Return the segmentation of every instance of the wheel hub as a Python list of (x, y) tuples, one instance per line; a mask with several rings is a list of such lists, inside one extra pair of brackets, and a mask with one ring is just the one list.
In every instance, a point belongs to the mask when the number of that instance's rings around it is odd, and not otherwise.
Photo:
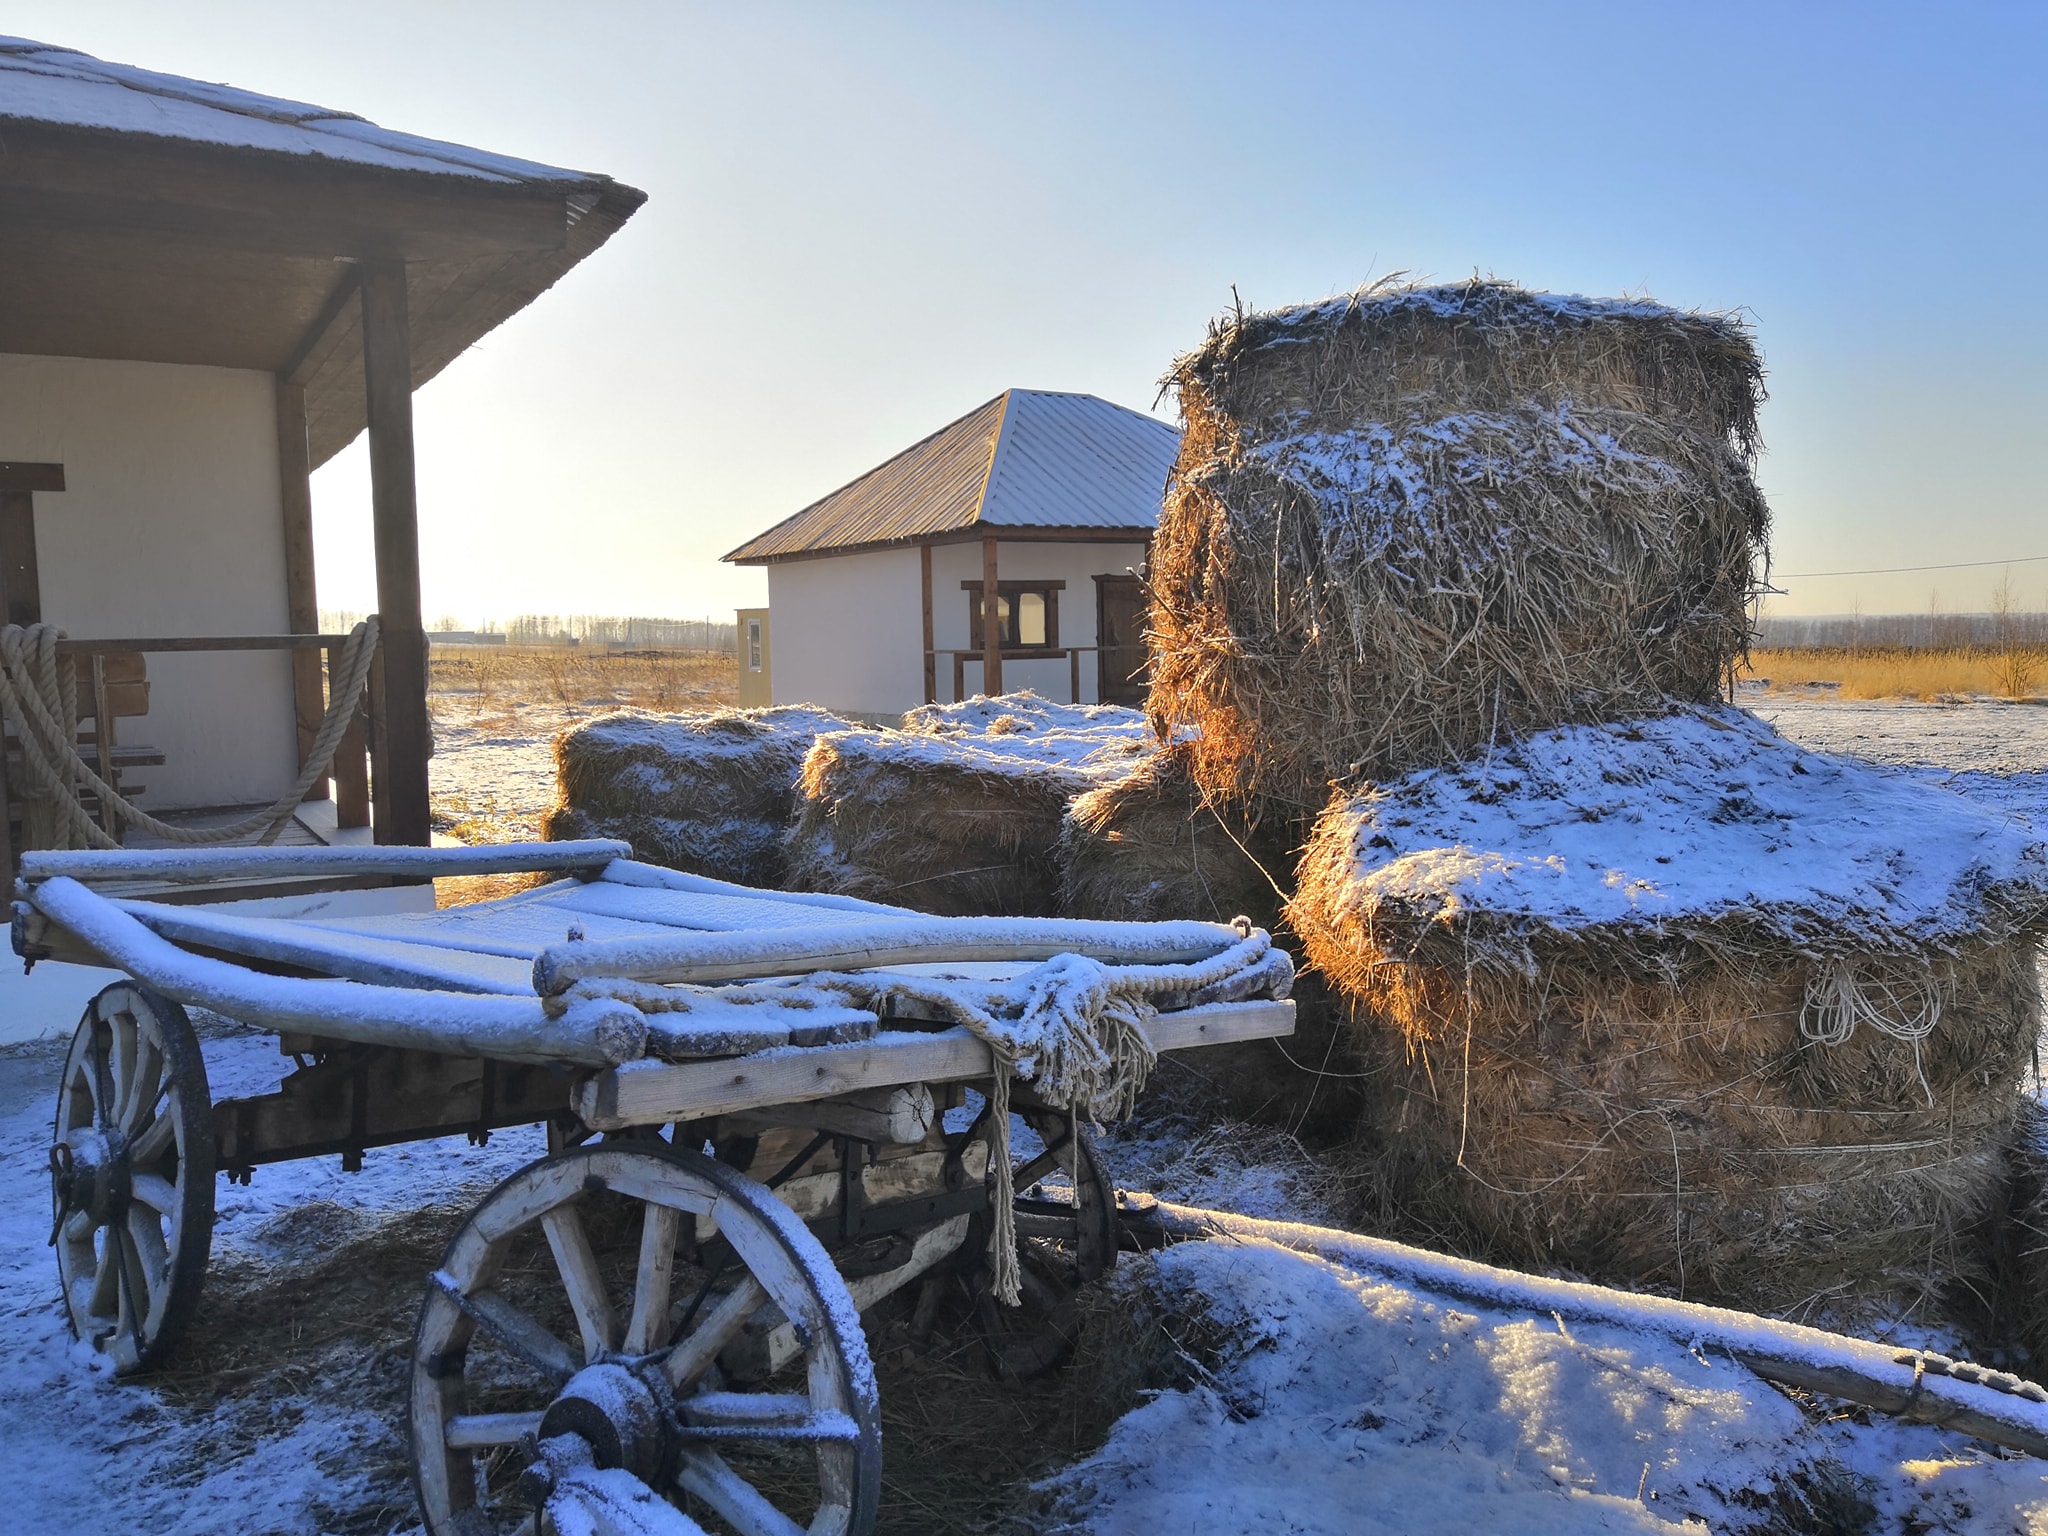
[(545, 1411), (537, 1435), (541, 1442), (571, 1432), (590, 1445), (593, 1465), (601, 1469), (623, 1468), (650, 1486), (661, 1486), (672, 1440), (665, 1403), (647, 1377), (617, 1362), (604, 1362), (579, 1370)]
[(133, 1179), (129, 1150), (124, 1138), (103, 1136), (95, 1131), (74, 1132), (51, 1148), (52, 1179), (59, 1216), (74, 1211), (85, 1211), (99, 1227), (124, 1219), (132, 1197)]

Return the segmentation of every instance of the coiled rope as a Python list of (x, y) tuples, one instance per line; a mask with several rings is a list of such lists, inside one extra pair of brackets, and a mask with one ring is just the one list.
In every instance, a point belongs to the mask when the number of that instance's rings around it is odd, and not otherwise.
[[(378, 640), (378, 622), (374, 616), (357, 624), (345, 642), (327, 710), (296, 783), (272, 804), (230, 825), (202, 829), (170, 824), (150, 815), (119, 794), (78, 752), (76, 741), (78, 712), (75, 664), (56, 651), (64, 631), (48, 624), (0, 628), (0, 710), (16, 725), (27, 783), (26, 840), (30, 846), (118, 848), (122, 842), (97, 822), (84, 804), (85, 793), (96, 795), (117, 823), (184, 846), (236, 842), (256, 833), (259, 844), (271, 844), (296, 813), (308, 790), (326, 774), (366, 690)], [(96, 722), (103, 734), (108, 723)]]

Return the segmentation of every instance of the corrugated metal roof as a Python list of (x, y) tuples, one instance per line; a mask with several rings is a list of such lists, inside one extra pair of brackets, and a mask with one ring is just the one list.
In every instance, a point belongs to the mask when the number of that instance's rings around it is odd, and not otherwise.
[(0, 36), (0, 117), (281, 153), (314, 156), (391, 169), (464, 176), (502, 183), (553, 183), (592, 180), (586, 174), (385, 129), (356, 115), (240, 89), (103, 61), (78, 51), (21, 38)]
[(1156, 526), (1164, 484), (1180, 435), (1165, 423), (1091, 395), (1011, 389), (729, 553), (726, 562), (755, 563), (916, 540), (976, 526), (1078, 528), (1148, 532)]

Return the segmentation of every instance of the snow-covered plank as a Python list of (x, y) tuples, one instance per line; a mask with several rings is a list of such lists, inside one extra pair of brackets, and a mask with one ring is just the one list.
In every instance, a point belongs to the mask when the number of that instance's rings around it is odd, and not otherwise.
[(631, 853), (629, 845), (612, 840), (596, 839), (557, 843), (535, 842), (476, 847), (255, 847), (34, 851), (22, 854), (19, 875), (30, 884), (60, 876), (91, 883), (113, 880), (148, 880), (185, 884), (256, 878), (315, 878), (328, 875), (380, 875), (428, 878), (556, 871), (598, 874), (612, 861)]
[(578, 926), (589, 941), (661, 936), (669, 930), (663, 925), (604, 917), (540, 903), (501, 906), (492, 902), (428, 912), (380, 914), (309, 921), (306, 925), (339, 934), (371, 936), (388, 941), (525, 960), (529, 967), (536, 954), (551, 945), (568, 941), (569, 928)]
[[(624, 886), (608, 880), (579, 885), (551, 896), (545, 904), (547, 909), (628, 919), (643, 924), (703, 931), (726, 931), (804, 928), (846, 923), (847, 913), (806, 903), (775, 902), (754, 896), (662, 890)], [(595, 940), (599, 935), (586, 924), (586, 936)]]
[[(624, 1065), (578, 1086), (571, 1104), (585, 1123), (600, 1131), (705, 1116), (768, 1105), (799, 1103), (875, 1088), (989, 1077), (995, 1068), (989, 1047), (964, 1027), (931, 1033), (887, 1032), (857, 1044), (784, 1049), (744, 1058), (668, 1066), (649, 1059)], [(1285, 1037), (1294, 1031), (1294, 1005), (1290, 1002), (1255, 1002), (1210, 1005), (1157, 1015), (1146, 1031), (1156, 1050), (1164, 1052), (1254, 1038)]]
[(532, 995), (530, 962), (454, 949), (438, 949), (361, 934), (337, 934), (314, 924), (285, 919), (235, 916), (222, 911), (122, 900), (114, 905), (157, 933), (178, 943), (290, 965), (358, 982), (495, 995)]
[(1239, 934), (1228, 926), (1198, 922), (1136, 923), (1014, 918), (927, 918), (917, 921), (893, 918), (790, 931), (715, 934), (679, 932), (665, 939), (565, 944), (549, 947), (534, 962), (535, 987), (556, 996), (578, 980), (596, 977), (658, 982), (705, 982), (924, 962), (1046, 960), (1066, 953), (1119, 963), (1173, 965), (1213, 958), (1239, 943)]
[(769, 903), (879, 916), (917, 917), (923, 915), (908, 909), (841, 895), (761, 889), (621, 858), (606, 867), (601, 878), (607, 883), (651, 889), (730, 895)]
[(623, 1005), (570, 1008), (560, 1019), (549, 1019), (537, 998), (408, 989), (332, 979), (287, 978), (261, 974), (234, 963), (190, 954), (75, 880), (56, 876), (38, 885), (33, 898), (39, 912), (98, 962), (119, 969), (174, 1000), (275, 1032), (300, 1031), (358, 1042), (508, 1060), (605, 1066), (636, 1059), (645, 1051), (646, 1026), (638, 1013)]

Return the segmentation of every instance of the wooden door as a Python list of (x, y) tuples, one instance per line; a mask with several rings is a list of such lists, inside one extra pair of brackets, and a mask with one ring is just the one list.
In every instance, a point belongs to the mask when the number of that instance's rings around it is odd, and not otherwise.
[(1101, 702), (1143, 707), (1148, 689), (1145, 631), (1149, 604), (1141, 581), (1136, 576), (1097, 576), (1097, 642), (1098, 698)]

